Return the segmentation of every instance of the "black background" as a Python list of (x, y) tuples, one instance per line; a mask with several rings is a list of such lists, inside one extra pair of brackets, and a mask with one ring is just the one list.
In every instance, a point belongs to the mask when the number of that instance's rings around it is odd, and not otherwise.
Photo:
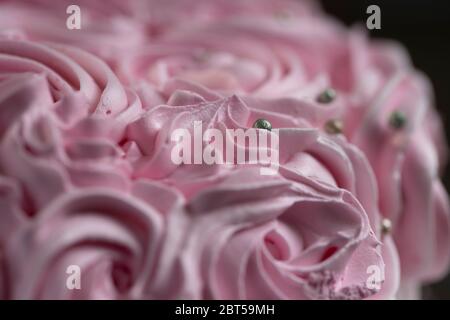
[[(368, 6), (374, 4), (379, 6), (381, 10), (381, 29), (370, 31), (371, 37), (395, 39), (402, 43), (408, 49), (415, 67), (426, 73), (431, 80), (435, 90), (436, 106), (443, 118), (448, 142), (450, 139), (450, 131), (448, 127), (450, 119), (450, 12), (448, 0), (390, 0), (376, 1), (354, 0), (322, 0), (322, 5), (327, 12), (337, 17), (348, 25), (358, 23), (364, 26), (369, 15), (365, 12)], [(431, 298), (450, 299), (450, 275), (444, 280), (425, 289), (425, 298)], [(448, 167), (444, 177), (447, 190), (450, 190), (450, 171)]]

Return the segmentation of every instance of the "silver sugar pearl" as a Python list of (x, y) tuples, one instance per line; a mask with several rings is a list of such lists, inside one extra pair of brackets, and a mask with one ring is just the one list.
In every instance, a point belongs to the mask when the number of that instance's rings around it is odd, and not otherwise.
[(392, 112), (389, 118), (389, 124), (393, 129), (398, 130), (402, 129), (406, 126), (407, 122), (407, 117), (405, 113), (397, 110), (397, 111)]
[(342, 133), (344, 128), (344, 125), (342, 121), (337, 119), (332, 119), (334, 120), (329, 120), (325, 125), (325, 131), (329, 134), (333, 134), (333, 135)]
[(263, 129), (270, 131), (272, 130), (272, 126), (270, 122), (267, 120), (263, 119), (259, 119), (255, 121), (252, 128)]
[(389, 234), (392, 230), (392, 223), (390, 219), (384, 218), (383, 218), (381, 222), (381, 231), (383, 235), (385, 235)]
[(326, 89), (318, 95), (317, 100), (317, 102), (324, 104), (332, 103), (331, 102), (335, 99), (337, 95), (336, 91), (332, 88), (328, 88)]

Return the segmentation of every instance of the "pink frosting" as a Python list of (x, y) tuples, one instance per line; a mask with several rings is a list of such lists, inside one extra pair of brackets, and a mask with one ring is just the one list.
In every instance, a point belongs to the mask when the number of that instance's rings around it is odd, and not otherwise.
[[(0, 29), (2, 33), (15, 34), (25, 34), (35, 40), (54, 41), (79, 46), (100, 56), (112, 64), (120, 63), (124, 56), (124, 48), (132, 51), (137, 50), (147, 43), (149, 39), (156, 39), (181, 26), (188, 24), (195, 25), (199, 23), (219, 20), (241, 15), (269, 16), (278, 19), (291, 15), (302, 16), (311, 14), (317, 10), (313, 2), (304, 0), (297, 2), (286, 0), (279, 0), (275, 2), (270, 0), (260, 0), (256, 7), (253, 0), (214, 0), (199, 0), (194, 3), (190, 0), (131, 0), (127, 1), (115, 0), (104, 2), (95, 2), (88, 0), (81, 0), (74, 2), (70, 0), (64, 0), (56, 2), (52, 0), (25, 0), (20, 2), (14, 1), (3, 1), (0, 5)], [(69, 15), (66, 11), (67, 6), (76, 4), (80, 7), (82, 16), (82, 29), (75, 31), (66, 28), (66, 21)]]
[[(63, 298), (87, 299), (138, 298), (151, 297), (152, 279), (151, 275), (156, 264), (158, 251), (164, 238), (162, 225), (163, 221), (161, 212), (132, 196), (125, 197), (120, 193), (110, 190), (92, 189), (84, 191), (74, 191), (66, 194), (62, 194), (43, 210), (39, 212), (39, 216), (19, 230), (11, 240), (4, 254), (4, 268), (8, 274), (5, 297), (15, 299), (59, 299)], [(77, 265), (82, 269), (81, 290), (67, 290), (66, 283), (67, 276), (66, 271), (69, 265)]]
[[(366, 298), (376, 293), (366, 288), (367, 266), (376, 265), (385, 270), (386, 280), (377, 298), (391, 298), (396, 291), (399, 279), (399, 268), (396, 250), (390, 238), (386, 237), (383, 245), (378, 241), (381, 237), (375, 178), (362, 153), (340, 138), (332, 139), (311, 127), (326, 120), (325, 110), (309, 103), (291, 99), (267, 101), (249, 98), (243, 100), (235, 96), (210, 102), (203, 100), (193, 104), (189, 103), (203, 97), (199, 93), (174, 90), (168, 100), (178, 102), (174, 105), (162, 105), (151, 109), (139, 120), (129, 126), (129, 137), (142, 149), (142, 157), (135, 162), (137, 176), (160, 180), (179, 189), (188, 200), (187, 209), (191, 219), (188, 235), (183, 244), (180, 264), (188, 267), (200, 263), (197, 273), (188, 268), (185, 277), (188, 282), (184, 288), (183, 297), (202, 298)], [(281, 129), (280, 134), (280, 174), (269, 179), (252, 166), (178, 166), (170, 163), (170, 155), (173, 145), (169, 138), (172, 128), (185, 128), (192, 131), (191, 122), (201, 121), (209, 128), (247, 128), (262, 114)], [(346, 226), (337, 227), (335, 217), (355, 214), (360, 217)], [(352, 236), (337, 236), (336, 230), (353, 230)], [(289, 112), (297, 114), (298, 120), (288, 116)], [(311, 231), (316, 228), (323, 231)]]
[[(143, 110), (136, 95), (127, 93), (105, 64), (89, 55), (68, 47), (47, 47), (24, 41), (4, 40), (2, 44), (2, 67), (5, 71), (2, 82), (2, 135), (0, 153), (6, 208), (4, 213), (8, 237), (2, 239), (5, 250), (2, 256), (5, 279), (3, 296), (10, 298), (74, 298), (158, 297), (225, 298), (366, 298), (376, 292), (365, 287), (367, 265), (376, 265), (384, 269), (381, 246), (375, 185), (370, 169), (361, 153), (341, 139), (332, 139), (310, 127), (325, 120), (325, 112), (309, 103), (291, 99), (270, 102), (251, 98), (241, 99), (235, 96), (208, 102), (199, 94), (174, 89), (168, 100), (174, 104)], [(196, 117), (211, 127), (224, 128), (248, 127), (261, 114), (271, 115), (270, 120), (283, 129), (279, 135), (285, 146), (280, 150), (280, 174), (267, 180), (254, 166), (227, 168), (223, 166), (200, 167), (167, 166), (170, 149), (163, 135), (171, 133), (160, 128), (189, 126)], [(233, 247), (222, 246), (225, 238), (229, 244), (247, 243), (244, 237), (252, 237), (255, 242), (238, 256), (236, 267), (247, 269), (237, 280), (233, 265), (218, 273), (217, 268), (235, 259), (226, 259)], [(65, 288), (65, 268), (69, 262), (86, 270), (81, 291), (73, 293)], [(398, 266), (394, 263), (387, 267), (386, 296), (392, 296), (396, 287)], [(275, 113), (274, 106), (284, 103), (303, 120), (292, 119), (281, 109)], [(159, 180), (170, 188), (151, 182), (149, 178)], [(198, 228), (212, 235), (201, 238)], [(185, 106), (196, 99), (203, 100), (191, 106)], [(248, 260), (250, 252), (256, 255), (253, 262)], [(219, 285), (225, 280), (231, 287)], [(144, 179), (136, 185), (135, 178)]]
[[(440, 119), (433, 108), (430, 85), (421, 74), (412, 69), (408, 57), (397, 44), (386, 42), (369, 43), (365, 35), (358, 29), (348, 33), (334, 23), (315, 16), (283, 21), (270, 20), (259, 17), (232, 19), (209, 24), (193, 30), (176, 30), (124, 62), (119, 68), (119, 75), (126, 80), (145, 79), (165, 92), (173, 85), (173, 78), (207, 87), (223, 98), (233, 92), (265, 98), (291, 97), (313, 102), (321, 92), (329, 86), (338, 90), (338, 98), (328, 106), (328, 118), (343, 118), (345, 135), (366, 154), (376, 174), (380, 196), (379, 205), (381, 213), (393, 222), (394, 238), (400, 254), (403, 281), (419, 283), (437, 279), (445, 275), (449, 265), (450, 209), (447, 195), (438, 176), (446, 160), (447, 148)], [(389, 127), (389, 115), (399, 111), (405, 114), (408, 124), (404, 129), (397, 131)], [(304, 114), (296, 114), (288, 107), (279, 111), (289, 117), (289, 121), (295, 126), (305, 118)], [(184, 89), (198, 91), (194, 86), (183, 83)], [(321, 128), (324, 122), (318, 121), (312, 125)], [(420, 242), (420, 249), (410, 244), (416, 241)]]
[[(320, 13), (310, 1), (205, 1), (116, 1), (107, 3), (81, 1), (84, 28), (76, 31), (65, 29), (67, 2), (39, 0), (19, 3), (7, 1), (0, 3), (0, 141), (0, 298), (166, 299), (393, 299), (401, 284), (403, 296), (409, 296), (424, 282), (439, 278), (448, 270), (450, 236), (449, 201), (438, 175), (446, 162), (446, 145), (440, 120), (433, 108), (430, 85), (424, 77), (412, 69), (405, 53), (396, 44), (372, 42), (359, 30), (348, 30)], [(194, 120), (218, 130), (250, 128), (257, 119), (268, 119), (280, 138), (279, 171), (273, 176), (260, 175), (260, 165), (176, 165), (170, 158), (175, 143), (169, 138), (175, 129), (184, 128), (191, 132)], [(76, 265), (82, 269), (81, 291), (66, 289), (67, 266)], [(384, 279), (379, 290), (367, 287), (368, 267), (383, 269)], [(337, 98), (325, 105), (316, 99), (328, 86), (337, 90)], [(325, 127), (335, 118), (344, 121), (343, 134), (331, 134)], [(407, 120), (396, 128), (388, 122), (394, 112), (401, 112)], [(390, 234), (382, 229), (383, 217), (393, 222)], [(248, 153), (248, 145), (237, 145)]]

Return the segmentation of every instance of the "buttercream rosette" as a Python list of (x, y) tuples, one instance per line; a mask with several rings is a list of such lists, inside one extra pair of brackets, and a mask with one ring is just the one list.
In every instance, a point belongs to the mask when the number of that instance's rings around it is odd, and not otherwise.
[[(439, 177), (446, 162), (447, 147), (440, 119), (433, 107), (432, 89), (425, 76), (413, 69), (406, 53), (395, 43), (370, 40), (358, 27), (350, 30), (325, 15), (310, 1), (114, 1), (106, 4), (89, 1), (79, 1), (84, 23), (81, 30), (65, 30), (66, 8), (69, 3), (42, 0), (19, 3), (7, 1), (0, 3), (0, 156), (0, 298), (151, 299), (387, 299), (417, 296), (421, 285), (439, 278), (448, 270), (450, 226), (448, 196)], [(253, 147), (233, 139), (227, 130), (248, 130), (263, 118), (274, 130), (256, 129), (280, 140), (278, 148), (270, 144), (259, 148), (278, 155), (275, 174), (260, 175), (267, 164), (230, 162), (191, 164), (174, 162), (171, 156), (178, 143), (171, 138), (174, 131), (182, 129), (194, 136), (194, 123), (202, 123), (201, 133), (214, 128), (235, 148), (248, 156)], [(81, 267), (81, 289), (70, 291), (66, 285), (68, 265)], [(369, 281), (373, 268), (382, 272), (375, 284)], [(202, 149), (210, 147), (212, 140), (201, 140)], [(225, 151), (215, 156), (226, 159)]]

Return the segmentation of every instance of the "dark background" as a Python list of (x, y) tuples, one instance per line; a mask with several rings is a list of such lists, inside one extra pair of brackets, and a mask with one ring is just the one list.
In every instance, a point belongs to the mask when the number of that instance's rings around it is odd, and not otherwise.
[[(371, 37), (378, 38), (386, 38), (398, 40), (408, 49), (415, 67), (426, 73), (431, 80), (435, 90), (436, 106), (443, 118), (448, 142), (450, 139), (450, 130), (448, 126), (450, 119), (450, 12), (448, 0), (389, 0), (377, 1), (355, 0), (322, 0), (322, 5), (327, 12), (335, 16), (348, 25), (358, 23), (364, 26), (369, 15), (365, 12), (368, 6), (374, 4), (379, 6), (381, 10), (381, 29), (370, 31)], [(438, 283), (426, 287), (424, 291), (425, 298), (440, 299), (450, 299), (450, 276)], [(450, 171), (447, 167), (444, 178), (447, 190), (450, 190)]]

